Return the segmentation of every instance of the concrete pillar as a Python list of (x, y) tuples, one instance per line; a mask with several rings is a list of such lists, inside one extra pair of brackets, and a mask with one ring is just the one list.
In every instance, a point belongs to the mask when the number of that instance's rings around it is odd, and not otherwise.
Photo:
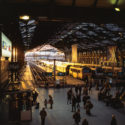
[(79, 45), (75, 44), (73, 45), (72, 46), (72, 61), (73, 63), (77, 63), (78, 61), (78, 57), (77, 46)]

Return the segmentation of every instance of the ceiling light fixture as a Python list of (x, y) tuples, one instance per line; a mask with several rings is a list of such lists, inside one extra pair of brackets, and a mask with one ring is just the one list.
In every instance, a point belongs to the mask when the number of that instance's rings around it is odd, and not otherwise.
[(115, 10), (115, 11), (119, 12), (120, 10), (121, 9), (116, 7)]
[(24, 16), (20, 16), (19, 19), (24, 20), (29, 20), (30, 18), (30, 16), (26, 15), (22, 15)]

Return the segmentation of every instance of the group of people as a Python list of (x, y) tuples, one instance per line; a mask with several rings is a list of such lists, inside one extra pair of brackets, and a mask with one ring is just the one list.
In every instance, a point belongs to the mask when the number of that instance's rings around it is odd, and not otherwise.
[(49, 99), (48, 102), (46, 98), (45, 97), (44, 104), (45, 108), (47, 108), (47, 105), (50, 104), (50, 109), (54, 108), (53, 107), (53, 99), (51, 95), (49, 95)]
[[(87, 110), (86, 111), (86, 114), (89, 115), (91, 115), (91, 110), (93, 107), (93, 105), (91, 101), (90, 102), (90, 98), (89, 93), (92, 87), (92, 83), (91, 85), (87, 85), (87, 84), (83, 87), (79, 85), (75, 86), (74, 90), (73, 88), (70, 88), (67, 92), (67, 103), (68, 105), (71, 104), (71, 111), (74, 112), (72, 116), (76, 125), (79, 125), (80, 121), (81, 123), (80, 107), (80, 103), (83, 102), (82, 105), (83, 103), (83, 109)], [(41, 120), (41, 125), (44, 125), (45, 123), (45, 119), (47, 115), (47, 113), (45, 110), (46, 107), (47, 109), (47, 105), (50, 104), (50, 109), (54, 108), (53, 107), (53, 99), (51, 95), (49, 95), (49, 99), (48, 100), (46, 99), (44, 100), (44, 104), (45, 108), (43, 108), (40, 112)], [(117, 121), (114, 114), (113, 116), (112, 114), (112, 119), (110, 125), (117, 125)], [(89, 125), (89, 123), (87, 119), (85, 117), (82, 121), (81, 125)], [(106, 92), (110, 91), (108, 86), (105, 85), (106, 91)]]
[[(88, 115), (92, 115), (91, 114), (90, 110), (93, 108), (93, 105), (90, 100), (90, 96), (88, 96), (88, 92), (89, 90), (87, 85), (86, 84), (84, 88), (81, 87), (83, 86), (78, 85), (76, 86), (75, 87), (74, 92), (72, 88), (70, 88), (67, 92), (67, 104), (71, 104), (72, 108), (72, 112), (74, 112), (73, 117), (74, 120), (77, 125), (78, 125), (81, 119), (80, 112), (80, 104), (83, 100), (83, 106), (86, 111), (87, 116)], [(88, 125), (88, 123), (87, 119), (84, 119), (82, 123), (82, 125)]]
[(49, 97), (48, 101), (45, 97), (44, 103), (44, 107), (46, 107), (41, 109), (43, 110), (40, 111), (41, 123), (41, 125), (45, 125), (45, 119), (47, 115), (47, 113), (45, 109), (46, 108), (47, 108), (47, 105), (50, 104), (50, 109), (54, 108), (53, 107), (53, 98), (50, 94), (49, 96)]

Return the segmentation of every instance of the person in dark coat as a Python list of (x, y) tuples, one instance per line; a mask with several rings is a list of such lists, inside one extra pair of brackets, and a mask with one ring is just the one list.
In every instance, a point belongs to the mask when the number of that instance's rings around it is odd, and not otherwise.
[(72, 112), (75, 111), (76, 111), (76, 105), (77, 101), (75, 96), (73, 94), (72, 99)]
[(71, 103), (69, 104), (71, 104), (72, 98), (72, 91), (70, 89), (67, 93), (67, 104)]
[(77, 108), (80, 108), (80, 104), (79, 104), (81, 101), (81, 95), (79, 94), (76, 95), (77, 104)]
[(79, 123), (81, 119), (80, 113), (80, 109), (78, 109), (78, 111), (73, 114), (73, 118), (75, 121), (76, 125), (79, 125)]
[(88, 125), (88, 123), (87, 119), (83, 119), (82, 124), (83, 125)]
[(54, 108), (53, 107), (53, 100), (52, 96), (49, 95), (49, 101), (48, 101), (50, 105), (50, 109)]
[(86, 114), (91, 115), (90, 109), (91, 110), (93, 108), (93, 104), (89, 101), (87, 101), (85, 106), (86, 112)]
[(78, 89), (79, 91), (80, 96), (81, 94), (82, 88), (83, 87), (79, 85)]
[(115, 117), (115, 115), (112, 115), (111, 125), (117, 125), (117, 121)]
[(33, 103), (37, 103), (36, 102), (38, 96), (38, 94), (35, 90), (33, 93)]
[(40, 111), (41, 121), (41, 125), (45, 125), (45, 119), (47, 115), (47, 111), (46, 113), (45, 108), (44, 108)]
[(77, 86), (76, 84), (75, 89), (76, 95), (78, 92), (78, 84)]

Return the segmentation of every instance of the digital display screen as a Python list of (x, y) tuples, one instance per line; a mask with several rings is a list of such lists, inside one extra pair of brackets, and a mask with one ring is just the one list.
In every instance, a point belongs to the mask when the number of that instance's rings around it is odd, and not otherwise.
[(1, 37), (2, 47), (1, 45), (2, 49), (2, 57), (11, 57), (12, 49), (12, 44), (10, 40), (8, 39), (4, 33), (1, 33)]

